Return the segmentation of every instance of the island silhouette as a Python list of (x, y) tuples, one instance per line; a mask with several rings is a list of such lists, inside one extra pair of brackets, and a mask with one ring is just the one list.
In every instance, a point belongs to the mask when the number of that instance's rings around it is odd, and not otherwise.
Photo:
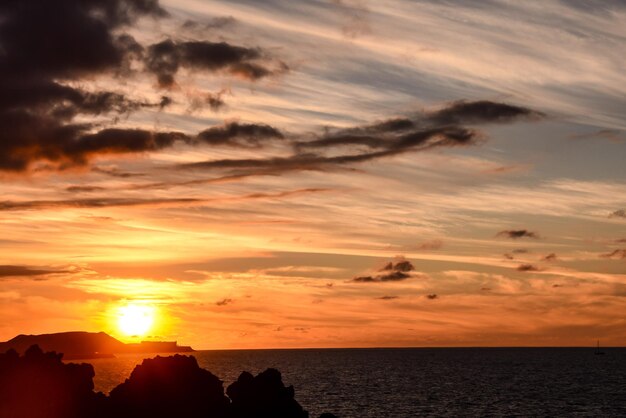
[(34, 345), (39, 346), (42, 350), (63, 353), (66, 360), (87, 359), (113, 357), (117, 354), (128, 353), (173, 353), (194, 352), (190, 346), (179, 346), (176, 341), (144, 341), (137, 343), (124, 343), (103, 332), (94, 333), (79, 331), (47, 334), (33, 335), (19, 335), (5, 342), (0, 342), (0, 353), (12, 349), (21, 354)]
[[(95, 374), (93, 366), (87, 363), (78, 364), (63, 362), (64, 354), (53, 351), (46, 352), (39, 345), (31, 345), (20, 354), (16, 348), (9, 348), (4, 354), (0, 354), (0, 417), (15, 418), (201, 418), (309, 418), (309, 414), (296, 400), (293, 386), (285, 386), (280, 372), (275, 369), (268, 369), (255, 376), (245, 370), (224, 392), (223, 381), (209, 371), (199, 367), (196, 358), (191, 355), (158, 356), (144, 360), (136, 366), (128, 378), (112, 390), (109, 395), (94, 391), (93, 378)], [(86, 347), (93, 351), (103, 343), (120, 342), (102, 333), (64, 333), (39, 336), (47, 342), (66, 343), (73, 338), (94, 344), (82, 346), (77, 352), (83, 352)], [(35, 336), (19, 336), (7, 342), (23, 343)], [(322, 418), (337, 418), (333, 414), (323, 413)]]

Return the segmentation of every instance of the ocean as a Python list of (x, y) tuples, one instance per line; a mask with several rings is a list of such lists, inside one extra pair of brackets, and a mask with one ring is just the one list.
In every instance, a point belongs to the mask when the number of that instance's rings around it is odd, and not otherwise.
[[(285, 384), (294, 386), (297, 401), (316, 418), (323, 412), (331, 412), (342, 418), (395, 418), (433, 416), (588, 416), (609, 417), (626, 416), (626, 348), (606, 348), (603, 355), (595, 355), (593, 348), (409, 348), (405, 349), (340, 349), (200, 351), (193, 353), (199, 364), (223, 380), (225, 389), (244, 370), (257, 373), (271, 367), (281, 370)], [(122, 355), (117, 358), (90, 360), (96, 370), (95, 389), (106, 393), (129, 376), (132, 369), (147, 355)]]

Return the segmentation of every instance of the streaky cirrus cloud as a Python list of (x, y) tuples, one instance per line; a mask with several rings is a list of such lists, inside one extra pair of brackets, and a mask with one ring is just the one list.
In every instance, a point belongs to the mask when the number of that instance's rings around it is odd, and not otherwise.
[(149, 206), (180, 205), (198, 205), (221, 202), (253, 200), (262, 199), (277, 199), (305, 194), (328, 192), (333, 189), (321, 188), (305, 188), (272, 193), (266, 193), (260, 192), (241, 195), (210, 198), (140, 198), (136, 197), (120, 198), (108, 198), (110, 197), (57, 200), (9, 201), (0, 201), (0, 212), (7, 211), (40, 210), (59, 208), (96, 208), (119, 207)]

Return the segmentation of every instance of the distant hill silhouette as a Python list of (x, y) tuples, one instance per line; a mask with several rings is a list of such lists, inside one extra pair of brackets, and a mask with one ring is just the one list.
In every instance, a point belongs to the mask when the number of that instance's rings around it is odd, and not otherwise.
[[(222, 381), (208, 371), (199, 367), (195, 357), (178, 355), (147, 359), (135, 368), (128, 379), (112, 390), (110, 396), (94, 392), (94, 368), (89, 364), (63, 363), (63, 355), (52, 352), (45, 353), (37, 346), (31, 346), (21, 357), (14, 349), (0, 355), (0, 417), (7, 418), (239, 418), (309, 418), (308, 414), (294, 398), (294, 388), (283, 385), (280, 372), (270, 368), (256, 376), (244, 371), (237, 381), (229, 386), (225, 395)], [(325, 413), (319, 418), (338, 418), (331, 414)]]
[(4, 352), (12, 348), (19, 353), (24, 353), (30, 346), (37, 345), (43, 350), (64, 353), (64, 359), (86, 359), (104, 357), (110, 357), (118, 353), (165, 353), (188, 352), (195, 351), (189, 346), (179, 346), (174, 342), (144, 342), (133, 344), (126, 344), (114, 338), (103, 332), (93, 333), (77, 331), (78, 332), (69, 332), (35, 335), (19, 335), (6, 342), (0, 343), (0, 352)]

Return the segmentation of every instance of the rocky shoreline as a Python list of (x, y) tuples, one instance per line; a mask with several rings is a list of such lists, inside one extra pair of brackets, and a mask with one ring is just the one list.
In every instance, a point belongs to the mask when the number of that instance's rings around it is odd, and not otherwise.
[[(137, 366), (126, 380), (111, 391), (110, 396), (94, 391), (94, 367), (90, 364), (63, 363), (63, 353), (45, 352), (34, 344), (22, 356), (12, 349), (0, 355), (0, 416), (15, 418), (163, 418), (167, 417), (190, 418), (309, 418), (309, 414), (296, 400), (293, 386), (286, 387), (278, 370), (268, 369), (255, 376), (247, 372), (242, 372), (238, 379), (224, 390), (223, 382), (209, 371), (200, 368), (194, 356), (177, 355), (147, 359)], [(319, 418), (336, 418), (333, 414), (325, 413)]]

